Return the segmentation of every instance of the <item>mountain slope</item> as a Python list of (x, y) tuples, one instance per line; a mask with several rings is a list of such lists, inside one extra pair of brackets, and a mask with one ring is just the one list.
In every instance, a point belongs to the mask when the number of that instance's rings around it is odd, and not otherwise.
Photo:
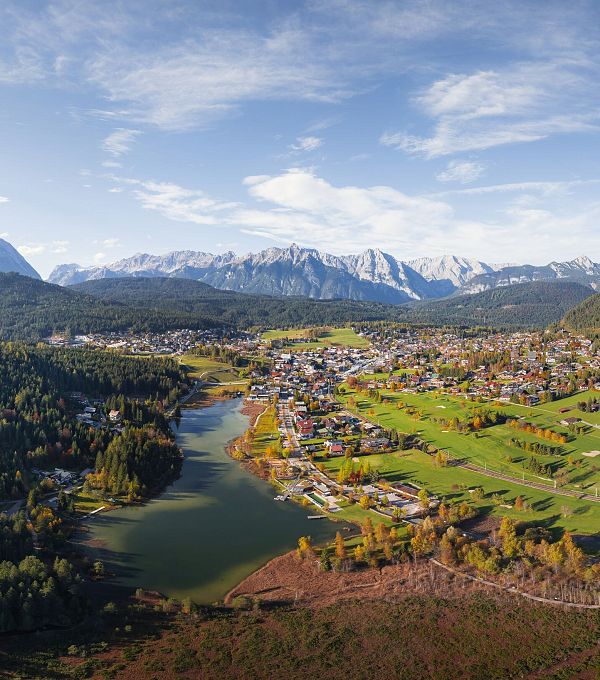
[(437, 297), (443, 292), (437, 282), (429, 282), (407, 265), (378, 250), (368, 250), (361, 254), (340, 257), (292, 244), (289, 248), (269, 248), (258, 253), (237, 257), (230, 253), (215, 255), (190, 251), (173, 252), (163, 256), (139, 255), (101, 267), (82, 268), (77, 265), (61, 265), (52, 272), (48, 281), (62, 285), (71, 285), (90, 280), (127, 277), (171, 277), (195, 279), (222, 289), (269, 295), (300, 295), (318, 299), (337, 299), (368, 300), (398, 304), (409, 300)]
[(82, 334), (111, 331), (158, 332), (182, 328), (201, 330), (210, 328), (233, 329), (345, 324), (354, 321), (369, 321), (396, 317), (399, 307), (346, 300), (321, 301), (298, 297), (279, 297), (257, 296), (215, 289), (204, 283), (186, 279), (142, 278), (106, 279), (88, 282), (72, 287), (63, 287), (15, 274), (2, 274), (0, 278), (0, 338), (36, 341), (53, 333), (67, 331), (73, 334)]
[(0, 238), (0, 272), (12, 272), (37, 279), (41, 279), (40, 275), (10, 243)]
[(191, 279), (204, 282), (221, 289), (263, 295), (298, 295), (319, 299), (347, 299), (399, 304), (413, 300), (426, 300), (446, 297), (453, 294), (471, 294), (517, 284), (540, 281), (570, 280), (600, 288), (600, 265), (585, 257), (566, 262), (553, 262), (545, 266), (492, 264), (457, 256), (422, 258), (404, 262), (378, 249), (369, 249), (357, 255), (338, 256), (293, 244), (286, 248), (274, 247), (238, 257), (230, 251), (221, 255), (191, 251), (175, 251), (162, 256), (139, 254), (104, 266), (84, 267), (74, 264), (67, 264), (56, 267), (49, 277), (50, 282), (62, 285), (72, 285), (86, 281), (128, 277), (165, 277)]
[(175, 278), (124, 278), (89, 281), (73, 286), (70, 290), (96, 297), (103, 300), (133, 307), (183, 314), (195, 318), (208, 318), (221, 325), (240, 328), (259, 327), (284, 327), (304, 325), (332, 325), (358, 321), (378, 320), (397, 317), (400, 307), (376, 303), (347, 300), (318, 300), (296, 296), (267, 296), (241, 293), (216, 289), (202, 282)]
[(572, 281), (540, 281), (542, 282), (525, 283), (469, 295), (463, 295), (441, 300), (413, 304), (407, 316), (409, 320), (434, 325), (492, 326), (502, 328), (542, 328), (557, 322), (571, 309), (594, 294), (590, 287)]
[(445, 295), (449, 295), (455, 290), (465, 284), (476, 276), (491, 273), (495, 270), (494, 266), (476, 260), (450, 255), (446, 255), (434, 258), (427, 257), (409, 261), (408, 265), (429, 281), (436, 281)]
[(533, 283), (444, 300), (395, 305), (347, 300), (317, 300), (301, 297), (270, 297), (219, 290), (201, 282), (175, 278), (138, 278), (104, 279), (82, 283), (68, 289), (20, 275), (1, 273), (0, 278), (0, 339), (38, 340), (55, 332), (88, 333), (112, 331), (159, 332), (174, 329), (298, 327), (345, 324), (355, 322), (386, 320), (404, 323), (470, 326), (484, 325), (509, 328), (542, 327), (560, 320), (567, 311), (592, 293), (589, 287), (566, 281)]
[(318, 299), (334, 299), (369, 300), (395, 304), (423, 297), (431, 297), (429, 285), (420, 275), (380, 251), (367, 251), (360, 256), (338, 257), (312, 249), (301, 248), (293, 244), (288, 248), (271, 248), (254, 255), (247, 255), (206, 273), (201, 279), (218, 288), (271, 295), (301, 295)]
[(230, 252), (220, 255), (186, 250), (188, 251), (174, 251), (162, 256), (158, 256), (140, 253), (128, 258), (114, 262), (108, 265), (89, 267), (82, 267), (76, 264), (65, 264), (57, 266), (50, 275), (48, 281), (61, 285), (72, 285), (86, 281), (108, 278), (139, 277), (163, 277), (168, 276), (199, 279), (203, 277), (207, 272), (230, 262), (235, 258), (234, 253)]
[(463, 286), (458, 292), (462, 294), (470, 294), (505, 286), (536, 281), (550, 281), (560, 279), (567, 279), (585, 284), (598, 286), (600, 282), (600, 264), (595, 263), (586, 257), (580, 257), (571, 261), (565, 262), (553, 262), (545, 266), (519, 265), (513, 265), (491, 272), (476, 276)]
[(138, 309), (113, 302), (101, 300), (77, 291), (13, 273), (0, 273), (0, 339), (13, 339), (29, 341), (36, 341), (55, 332), (85, 333), (132, 330), (138, 332), (150, 330), (161, 331), (173, 328), (201, 329), (222, 326), (219, 321), (209, 318), (164, 311), (156, 312), (150, 308)]
[(567, 312), (564, 317), (563, 324), (566, 328), (576, 331), (600, 333), (600, 292), (586, 299), (578, 305)]
[(253, 326), (271, 327), (276, 326), (284, 327), (304, 325), (332, 325), (356, 321), (388, 320), (404, 323), (436, 325), (481, 326), (487, 325), (502, 328), (541, 328), (560, 320), (565, 313), (594, 292), (590, 288), (574, 282), (564, 281), (530, 283), (476, 294), (440, 300), (394, 305), (344, 300), (320, 301), (298, 297), (274, 297), (250, 295), (214, 289), (199, 282), (177, 279), (112, 279), (92, 281), (76, 285), (73, 289), (105, 300), (140, 308), (175, 311), (191, 315), (210, 315), (224, 323), (247, 328)]

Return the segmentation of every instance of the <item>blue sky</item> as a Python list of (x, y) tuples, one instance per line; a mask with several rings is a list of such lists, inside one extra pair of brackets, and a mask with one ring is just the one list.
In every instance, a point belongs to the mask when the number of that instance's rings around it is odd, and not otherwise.
[(245, 252), (295, 242), (342, 255), (376, 246), (402, 259), (450, 253), (491, 261), (543, 263), (585, 255), (600, 261), (600, 2), (487, 2), (353, 0), (177, 2), (7, 1), (0, 2), (0, 235), (15, 245), (44, 276), (60, 262), (105, 263), (139, 252), (161, 253), (178, 249)]

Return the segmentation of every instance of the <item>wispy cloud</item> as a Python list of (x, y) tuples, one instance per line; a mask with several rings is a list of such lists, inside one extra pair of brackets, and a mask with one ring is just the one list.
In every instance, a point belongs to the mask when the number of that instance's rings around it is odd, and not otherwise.
[(189, 222), (204, 225), (210, 225), (217, 224), (220, 220), (220, 215), (237, 207), (238, 203), (217, 201), (208, 196), (204, 191), (185, 188), (173, 183), (138, 180), (139, 179), (112, 177), (113, 180), (125, 186), (130, 186), (134, 197), (144, 209), (158, 212), (168, 219), (183, 222)]
[(447, 166), (446, 169), (437, 174), (436, 178), (442, 182), (458, 182), (462, 184), (467, 184), (477, 180), (485, 173), (485, 164), (474, 161), (450, 161)]
[(323, 144), (323, 139), (313, 136), (307, 136), (305, 137), (298, 137), (295, 143), (290, 145), (290, 149), (294, 152), (310, 152), (319, 149)]
[(574, 189), (581, 187), (592, 186), (600, 184), (600, 179), (587, 179), (585, 180), (536, 181), (517, 182), (466, 188), (431, 193), (427, 196), (434, 197), (442, 197), (458, 195), (477, 195), (511, 193), (538, 193), (544, 195), (550, 195), (565, 194), (570, 192)]
[(69, 240), (58, 240), (52, 242), (51, 247), (51, 252), (54, 254), (63, 254), (68, 252)]
[(571, 65), (558, 60), (554, 62), (533, 62), (501, 71), (481, 71), (471, 74), (452, 74), (433, 83), (415, 99), (415, 104), (435, 122), (434, 133), (430, 136), (420, 136), (401, 131), (384, 133), (380, 139), (381, 143), (409, 153), (430, 158), (468, 151), (479, 151), (506, 144), (538, 141), (555, 134), (600, 131), (600, 100), (594, 103), (593, 70), (588, 71), (582, 64)]
[(119, 157), (129, 152), (133, 144), (140, 135), (142, 134), (140, 130), (124, 128), (117, 128), (103, 140), (102, 148), (114, 157)]
[(206, 32), (200, 40), (191, 40), (175, 47), (171, 46), (147, 53), (133, 52), (124, 48), (100, 55), (92, 62), (90, 76), (93, 81), (108, 93), (109, 100), (114, 104), (120, 117), (169, 129), (182, 129), (209, 124), (216, 119), (234, 112), (241, 103), (254, 100), (301, 100), (335, 102), (347, 97), (353, 91), (347, 83), (336, 87), (332, 65), (328, 60), (308, 57), (315, 49), (307, 32), (291, 27), (266, 35), (245, 31), (230, 31)]
[(120, 239), (115, 237), (93, 242), (97, 245), (99, 244), (101, 247), (111, 249), (120, 246)]
[(1, 196), (0, 197), (0, 204), (6, 203), (10, 201), (9, 200), (7, 197)]

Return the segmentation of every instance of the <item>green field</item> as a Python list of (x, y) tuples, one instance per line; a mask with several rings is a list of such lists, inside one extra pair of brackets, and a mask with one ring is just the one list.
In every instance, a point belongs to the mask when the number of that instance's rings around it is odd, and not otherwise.
[(244, 382), (240, 379), (238, 370), (226, 363), (218, 361), (212, 358), (188, 354), (179, 357), (181, 365), (185, 367), (189, 377), (196, 379), (201, 379), (206, 382), (223, 383), (237, 381)]
[[(600, 425), (600, 411), (593, 413), (583, 412), (577, 408), (577, 403), (583, 401), (587, 402), (589, 398), (595, 398), (600, 402), (600, 392), (593, 390), (578, 393), (564, 399), (534, 407), (536, 411), (540, 411), (554, 414), (559, 420), (566, 417), (578, 417), (585, 421), (596, 425)], [(560, 414), (559, 411), (564, 408), (571, 408), (568, 412)]]
[[(533, 442), (542, 441), (536, 435), (513, 429), (506, 425), (499, 425), (483, 429), (477, 433), (464, 434), (456, 431), (447, 431), (442, 424), (434, 422), (435, 418), (450, 419), (454, 417), (463, 419), (480, 410), (493, 409), (515, 418), (523, 418), (529, 423), (567, 435), (569, 430), (558, 422), (565, 416), (557, 415), (562, 401), (552, 403), (555, 411), (546, 411), (546, 405), (529, 408), (507, 403), (475, 403), (459, 397), (448, 396), (432, 392), (414, 394), (381, 390), (382, 397), (390, 403), (375, 403), (363, 396), (349, 391), (340, 398), (347, 404), (349, 394), (354, 396), (359, 412), (384, 427), (393, 427), (399, 431), (418, 435), (432, 445), (448, 451), (452, 457), (513, 476), (538, 481), (545, 478), (534, 474), (523, 467), (523, 463), (533, 456), (541, 463), (551, 465), (555, 471), (566, 472), (569, 481), (564, 487), (574, 490), (588, 490), (593, 493), (596, 487), (600, 487), (600, 458), (586, 457), (584, 453), (600, 449), (600, 430), (588, 427), (586, 432), (561, 446), (562, 456), (549, 456), (528, 453), (507, 443), (512, 438)], [(398, 402), (404, 403), (406, 408), (398, 409)]]
[[(499, 517), (507, 515), (517, 520), (542, 524), (552, 527), (564, 528), (577, 534), (596, 534), (600, 525), (600, 504), (582, 502), (572, 497), (555, 496), (539, 490), (489, 477), (458, 467), (436, 467), (433, 457), (419, 451), (408, 451), (365, 456), (372, 469), (376, 469), (387, 482), (411, 482), (424, 488), (430, 493), (452, 502), (458, 502), (472, 499), (468, 489), (482, 487), (485, 493), (483, 500), (474, 504), (485, 514), (490, 513)], [(516, 496), (522, 496), (531, 506), (530, 510), (522, 512), (495, 505), (490, 498), (494, 494), (501, 496), (503, 503), (511, 506)], [(316, 459), (324, 463), (328, 474), (335, 478), (344, 458)], [(563, 511), (567, 507), (572, 514), (563, 517)]]
[(278, 451), (281, 451), (281, 438), (278, 429), (276, 411), (274, 407), (270, 406), (258, 419), (253, 429), (254, 437), (251, 449), (252, 455), (258, 458), (265, 456), (267, 448), (271, 447)]
[[(465, 416), (481, 406), (462, 399), (432, 393), (410, 394), (382, 390), (381, 394), (388, 403), (376, 403), (349, 390), (340, 399), (346, 404), (350, 395), (356, 399), (356, 411), (384, 427), (392, 427), (402, 432), (417, 434), (426, 441), (449, 452), (452, 457), (515, 477), (533, 481), (541, 481), (539, 477), (523, 469), (522, 461), (532, 455), (508, 444), (508, 440), (515, 435), (518, 439), (536, 440), (535, 435), (514, 430), (504, 424), (484, 429), (477, 433), (465, 434), (454, 431), (444, 431), (443, 427), (431, 419), (442, 412), (445, 418)], [(441, 496), (457, 499), (464, 499), (467, 487), (482, 486), (487, 494), (500, 493), (509, 503), (519, 494), (531, 504), (528, 518), (521, 514), (521, 519), (534, 519), (582, 533), (596, 533), (600, 525), (600, 504), (580, 501), (576, 498), (554, 495), (515, 483), (509, 483), (454, 466), (436, 467), (432, 457), (420, 452), (371, 455), (368, 461), (390, 481), (412, 481)], [(593, 491), (596, 485), (600, 486), (600, 476), (594, 459), (583, 457), (580, 452), (587, 449), (595, 434), (588, 433), (563, 446), (564, 452), (560, 457), (534, 455), (540, 462), (557, 464), (568, 473), (569, 481), (564, 488)], [(556, 414), (507, 404), (494, 407), (511, 415), (524, 414), (529, 421), (560, 431)], [(489, 499), (484, 499), (482, 507), (496, 514), (511, 514), (506, 509), (492, 506)], [(321, 460), (334, 476), (341, 463), (340, 459)], [(407, 413), (407, 408), (397, 409), (399, 401), (419, 411), (421, 415)], [(573, 456), (573, 465), (566, 459)]]
[(265, 340), (295, 339), (306, 338), (307, 342), (297, 343), (289, 343), (289, 346), (300, 350), (313, 349), (317, 347), (340, 345), (355, 348), (366, 348), (369, 344), (367, 339), (356, 334), (352, 328), (332, 328), (324, 329), (323, 333), (319, 335), (318, 341), (308, 341), (308, 329), (272, 330), (267, 331), (262, 334), (262, 338)]
[(85, 495), (81, 493), (74, 494), (75, 512), (83, 514), (87, 514), (102, 507), (110, 510), (114, 505), (105, 499), (91, 495)]

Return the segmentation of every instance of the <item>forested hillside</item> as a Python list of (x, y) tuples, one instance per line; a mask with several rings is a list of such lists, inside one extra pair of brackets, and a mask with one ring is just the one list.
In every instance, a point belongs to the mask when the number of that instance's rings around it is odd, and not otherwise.
[[(108, 428), (93, 428), (75, 418), (76, 405), (71, 397), (72, 392), (81, 392), (92, 398), (122, 395), (117, 406), (134, 425), (151, 424), (161, 431), (168, 431), (168, 425), (160, 412), (163, 400), (174, 399), (182, 388), (184, 377), (176, 363), (167, 359), (129, 358), (106, 352), (76, 349), (60, 349), (41, 346), (34, 347), (11, 343), (0, 344), (0, 499), (21, 496), (28, 490), (28, 472), (31, 467), (57, 466), (78, 469), (94, 463), (99, 452), (104, 451), (113, 437)], [(130, 395), (141, 396), (149, 400), (126, 412)]]
[(248, 295), (215, 289), (199, 282), (179, 279), (108, 279), (86, 282), (73, 288), (102, 299), (133, 306), (176, 311), (182, 314), (206, 315), (225, 324), (246, 328), (254, 326), (267, 327), (288, 327), (379, 320), (389, 320), (421, 324), (474, 326), (485, 325), (503, 327), (543, 327), (560, 320), (565, 312), (592, 294), (592, 289), (581, 284), (565, 281), (530, 283), (501, 288), (477, 294), (406, 305), (390, 305), (343, 300), (321, 301), (296, 297), (275, 297)]
[(431, 302), (414, 304), (408, 313), (406, 320), (434, 325), (487, 326), (502, 328), (542, 328), (560, 320), (567, 311), (593, 294), (592, 289), (579, 283), (564, 281), (541, 281), (503, 287), (471, 295), (465, 295)]
[(401, 312), (401, 307), (377, 303), (346, 300), (317, 300), (304, 297), (251, 295), (217, 289), (198, 281), (170, 278), (124, 278), (90, 281), (76, 285), (71, 289), (105, 300), (133, 307), (175, 312), (184, 315), (207, 318), (216, 323), (231, 327), (246, 328), (256, 326), (269, 328), (319, 324), (334, 325), (353, 321), (392, 318)]
[[(84, 488), (89, 492), (95, 489), (135, 500), (160, 489), (180, 472), (181, 456), (163, 409), (189, 387), (176, 361), (162, 358), (134, 358), (103, 351), (11, 343), (0, 343), (0, 501), (10, 501), (5, 507), (15, 513), (9, 516), (0, 512), (0, 632), (27, 631), (47, 626), (68, 626), (79, 621), (87, 606), (80, 587), (81, 579), (75, 567), (61, 556), (69, 549), (67, 540), (72, 529), (73, 495), (57, 490), (52, 480), (39, 474), (39, 470), (61, 467), (78, 470), (95, 465), (95, 473), (88, 476)], [(86, 421), (79, 417), (90, 400), (94, 404)], [(56, 501), (55, 506), (43, 501), (53, 494)], [(106, 416), (113, 410), (113, 421)]]
[(274, 297), (219, 290), (197, 281), (172, 278), (154, 278), (106, 279), (86, 282), (68, 289), (14, 274), (0, 274), (0, 339), (37, 340), (55, 332), (86, 333), (114, 331), (159, 332), (179, 328), (201, 329), (214, 328), (284, 328), (326, 325), (335, 326), (354, 322), (386, 320), (420, 324), (473, 326), (486, 325), (500, 327), (542, 327), (559, 321), (568, 310), (593, 293), (591, 289), (578, 283), (562, 281), (522, 284), (471, 295), (406, 305), (395, 305), (347, 300), (318, 300), (300, 297)]
[(37, 340), (58, 331), (67, 331), (73, 334), (110, 331), (162, 331), (174, 328), (204, 329), (220, 325), (215, 319), (174, 313), (166, 310), (155, 312), (151, 308), (136, 309), (95, 298), (76, 291), (11, 273), (7, 274), (0, 273), (0, 339), (27, 340)]
[(577, 331), (592, 332), (596, 334), (600, 333), (600, 292), (588, 298), (578, 305), (567, 312), (563, 320), (564, 325), (568, 328)]

